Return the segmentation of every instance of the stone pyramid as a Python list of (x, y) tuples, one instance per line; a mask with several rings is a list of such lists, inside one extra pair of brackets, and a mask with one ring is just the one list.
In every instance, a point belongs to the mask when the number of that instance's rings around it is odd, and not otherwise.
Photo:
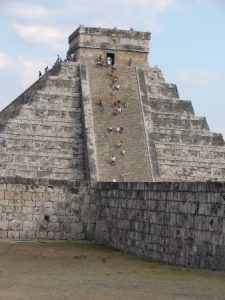
[[(159, 67), (150, 68), (147, 61), (150, 33), (127, 30), (96, 28), (80, 26), (69, 38), (68, 61), (59, 62), (0, 113), (0, 164), (1, 176), (16, 176), (30, 178), (107, 181), (184, 181), (225, 180), (225, 149), (222, 134), (212, 133), (209, 128), (206, 119), (195, 115), (191, 102), (180, 99), (176, 85), (166, 82)], [(121, 88), (112, 96), (112, 75), (105, 63), (108, 56), (116, 66), (116, 75)], [(113, 104), (119, 104), (123, 112), (116, 113)], [(100, 55), (105, 66), (96, 66)], [(123, 133), (116, 133), (117, 127), (123, 127)], [(111, 156), (116, 156), (116, 164), (110, 162)], [(108, 127), (112, 127), (112, 132), (108, 132)], [(133, 62), (128, 65), (129, 57)]]

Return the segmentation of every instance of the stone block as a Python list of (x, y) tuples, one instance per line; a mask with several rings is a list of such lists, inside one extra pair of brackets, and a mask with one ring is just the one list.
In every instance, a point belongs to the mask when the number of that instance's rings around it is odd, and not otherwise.
[(0, 230), (0, 238), (4, 239), (7, 238), (8, 238), (8, 231), (9, 230), (5, 231)]
[(20, 192), (20, 198), (23, 200), (27, 201), (31, 201), (32, 197), (32, 193), (30, 192)]
[(40, 214), (41, 212), (41, 204), (39, 207), (40, 202), (38, 205), (37, 202), (35, 207), (33, 207), (33, 213), (36, 214)]
[(83, 224), (81, 223), (73, 223), (72, 221), (71, 226), (71, 232), (74, 233), (79, 233), (83, 232)]
[(22, 221), (16, 220), (11, 220), (13, 221), (9, 221), (9, 230), (17, 231), (21, 231), (22, 229)]
[(48, 231), (55, 232), (60, 232), (61, 228), (60, 224), (56, 222), (50, 222), (48, 225)]
[(90, 203), (91, 201), (91, 196), (89, 195), (84, 195), (84, 199), (83, 202), (86, 203)]
[(4, 200), (4, 198), (5, 194), (3, 190), (0, 190), (0, 201)]
[(35, 203), (36, 202), (27, 200), (24, 204), (24, 206), (30, 207), (34, 207)]
[(6, 219), (10, 221), (14, 219), (13, 216), (13, 214), (11, 213), (6, 213)]
[(4, 199), (7, 200), (11, 200), (18, 199), (18, 193), (17, 192), (9, 191), (5, 191), (5, 195)]
[(63, 233), (61, 232), (55, 232), (54, 235), (54, 239), (57, 240), (62, 240), (63, 238)]
[(27, 214), (26, 215), (26, 220), (23, 221), (33, 221), (33, 214), (29, 213)]
[[(222, 233), (225, 235), (225, 217), (223, 220)], [(225, 243), (225, 236), (224, 237), (224, 245)]]
[(32, 220), (36, 222), (40, 222), (43, 221), (43, 217), (44, 218), (42, 214), (29, 214), (26, 216), (29, 216), (29, 219), (26, 220), (31, 221), (32, 221)]
[(39, 202), (42, 202), (42, 198), (43, 200), (42, 196), (44, 194), (40, 192), (40, 193), (35, 192), (37, 193), (32, 193), (31, 196), (31, 200)]
[(61, 231), (65, 233), (65, 232), (69, 233), (71, 230), (71, 223), (69, 222), (65, 222), (67, 221), (61, 223)]
[(14, 239), (17, 239), (17, 241), (20, 237), (20, 231), (14, 231), (13, 235), (14, 233)]
[(36, 233), (36, 232), (32, 230), (33, 231), (27, 231), (26, 235), (27, 233), (27, 238), (28, 240), (32, 240), (37, 238)]
[(0, 221), (0, 231), (4, 231), (9, 230), (9, 221)]
[(85, 240), (86, 236), (84, 232), (80, 233), (77, 233), (76, 239), (79, 240)]
[(22, 209), (22, 213), (27, 214), (32, 214), (33, 212), (33, 207), (23, 207)]
[(39, 230), (40, 232), (44, 232), (47, 231), (48, 225), (48, 223), (47, 222), (43, 222), (39, 224)]
[(4, 213), (8, 213), (6, 214), (14, 212), (15, 211), (15, 207), (11, 206), (12, 207), (8, 206), (2, 206), (2, 212)]
[(50, 240), (54, 240), (54, 232), (48, 232), (47, 234), (47, 238)]
[(79, 210), (80, 208), (80, 202), (72, 202), (71, 204), (71, 208), (74, 210)]
[(38, 232), (38, 239), (47, 239), (48, 237), (48, 233), (46, 232)]
[(32, 221), (23, 221), (22, 223), (22, 227), (23, 231), (30, 231), (34, 230), (34, 222)]
[(50, 201), (50, 193), (48, 192), (44, 192), (46, 193), (42, 193), (41, 197), (42, 201), (46, 201), (44, 202)]
[(8, 239), (14, 239), (14, 231), (8, 231)]

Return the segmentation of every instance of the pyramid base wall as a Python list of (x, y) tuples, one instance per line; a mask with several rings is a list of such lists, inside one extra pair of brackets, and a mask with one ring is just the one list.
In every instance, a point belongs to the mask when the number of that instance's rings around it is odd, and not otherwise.
[(53, 240), (90, 240), (116, 248), (128, 253), (153, 259), (163, 262), (177, 265), (218, 270), (225, 270), (225, 182), (181, 182), (115, 183), (79, 181), (70, 181), (1, 177), (0, 182), (0, 235), (1, 239), (32, 240), (48, 239)]

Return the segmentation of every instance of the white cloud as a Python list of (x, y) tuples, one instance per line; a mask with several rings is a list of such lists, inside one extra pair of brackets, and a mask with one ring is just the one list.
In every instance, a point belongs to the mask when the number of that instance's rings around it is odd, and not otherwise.
[(10, 58), (7, 54), (0, 52), (0, 71), (4, 71), (8, 69), (11, 66), (12, 62)]
[(31, 43), (35, 43), (38, 44), (43, 45), (53, 50), (60, 51), (66, 49), (65, 37), (67, 36), (66, 33), (54, 27), (43, 26), (39, 25), (35, 26), (35, 25), (30, 26), (18, 24), (15, 24), (14, 27), (15, 33), (21, 38)]
[(201, 86), (206, 86), (212, 82), (213, 81), (215, 81), (219, 79), (219, 75), (209, 71), (205, 70), (190, 70), (192, 69), (178, 73), (177, 78), (178, 81), (187, 83), (192, 85)]
[(137, 7), (141, 5), (145, 5), (149, 6), (150, 9), (155, 12), (161, 12), (170, 9), (174, 7), (176, 3), (175, 0), (139, 0), (140, 1), (134, 0), (120, 0), (117, 2), (125, 3), (123, 4), (133, 5), (137, 6)]
[(48, 10), (45, 8), (41, 6), (31, 4), (23, 3), (20, 0), (20, 3), (13, 1), (7, 1), (9, 2), (5, 2), (5, 6), (3, 3), (2, 12), (3, 12), (10, 16), (26, 19), (31, 20), (35, 19), (39, 19), (46, 18), (48, 15)]

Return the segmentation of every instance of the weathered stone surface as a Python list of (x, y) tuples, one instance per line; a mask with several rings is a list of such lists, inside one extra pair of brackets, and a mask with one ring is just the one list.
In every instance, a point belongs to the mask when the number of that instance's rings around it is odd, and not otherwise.
[[(1, 178), (0, 186), (2, 192), (0, 200), (0, 236), (3, 238), (8, 237), (14, 239), (42, 239), (46, 238), (53, 239), (78, 239), (85, 235), (87, 223), (89, 236), (94, 232), (96, 217), (96, 202), (93, 203), (93, 199), (91, 200), (89, 188), (89, 183), (84, 182), (47, 180), (35, 180), (35, 186), (30, 184), (33, 183), (32, 179), (18, 178), (12, 184), (12, 178)], [(13, 191), (20, 191), (19, 194), (23, 199), (23, 203), (18, 197), (18, 193)], [(71, 200), (75, 195), (77, 200)], [(5, 198), (11, 198), (6, 201)], [(39, 191), (46, 191), (42, 193)], [(92, 206), (90, 206), (92, 200)]]
[[(99, 212), (96, 222), (95, 239), (100, 242), (108, 244), (121, 250), (135, 254), (149, 257), (169, 263), (202, 268), (225, 269), (224, 244), (225, 217), (224, 208), (225, 207), (224, 194), (225, 184), (221, 182), (209, 183), (191, 183), (146, 183), (142, 184), (112, 183), (98, 184), (99, 194), (98, 204)], [(210, 209), (212, 212), (208, 215)]]
[(81, 180), (86, 178), (85, 162), (84, 155), (84, 142), (82, 116), (80, 93), (79, 63), (66, 63), (57, 65), (35, 83), (27, 90), (0, 113), (0, 119), (1, 123), (0, 132), (0, 160), (1, 176), (16, 176), (36, 178), (74, 179)]

